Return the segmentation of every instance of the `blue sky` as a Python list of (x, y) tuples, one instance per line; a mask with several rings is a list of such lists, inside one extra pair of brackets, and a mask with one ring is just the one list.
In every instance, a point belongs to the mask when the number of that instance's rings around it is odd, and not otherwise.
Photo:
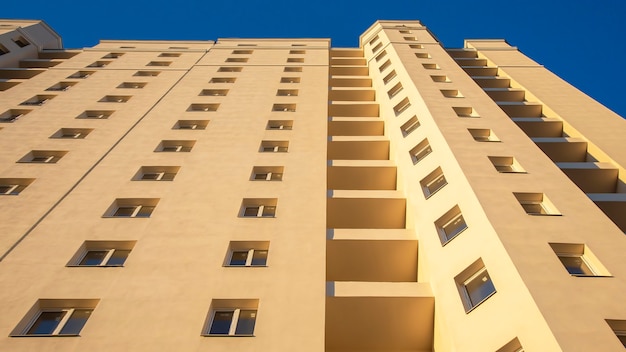
[(229, 1), (191, 0), (166, 1), (128, 0), (85, 1), (65, 0), (32, 0), (27, 2), (10, 1), (2, 5), (0, 17), (11, 18), (43, 19), (61, 35), (67, 48), (77, 48), (95, 45), (100, 39), (179, 39), (208, 40), (223, 37), (330, 37), (334, 47), (354, 47), (358, 45), (358, 36), (377, 19), (418, 19), (432, 30), (445, 47), (461, 47), (465, 38), (503, 38), (530, 57), (622, 116), (626, 116), (626, 100), (623, 96), (623, 86), (626, 81), (626, 46), (621, 42), (626, 29), (621, 23), (626, 12), (626, 1), (620, 0), (528, 0), (524, 1), (416, 0), (377, 1), (369, 0), (268, 1), (250, 0)]

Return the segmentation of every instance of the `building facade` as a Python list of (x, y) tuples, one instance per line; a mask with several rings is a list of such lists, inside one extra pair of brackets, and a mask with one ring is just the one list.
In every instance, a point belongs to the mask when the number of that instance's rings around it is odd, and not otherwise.
[(219, 39), (215, 41), (103, 41), (91, 48), (64, 50), (59, 36), (42, 21), (0, 20), (0, 262), (0, 350), (15, 351), (416, 351), (621, 351), (626, 343), (626, 308), (619, 300), (626, 287), (626, 250), (625, 121), (502, 40), (467, 40), (461, 49), (445, 49), (420, 21), (378, 21), (362, 34), (359, 48), (331, 48), (329, 39)]

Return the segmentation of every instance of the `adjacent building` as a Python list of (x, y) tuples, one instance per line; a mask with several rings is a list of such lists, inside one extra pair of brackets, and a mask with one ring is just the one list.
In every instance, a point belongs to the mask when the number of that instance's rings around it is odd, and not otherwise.
[(332, 48), (329, 39), (219, 39), (215, 41), (103, 41), (91, 48), (64, 50), (60, 36), (42, 21), (0, 20), (0, 345), (2, 351), (396, 351), (621, 351), (626, 343), (626, 308), (620, 300), (626, 287), (626, 186), (624, 181), (626, 121), (501, 40), (467, 40), (461, 49), (447, 49), (418, 21), (377, 21), (360, 36), (360, 48)]

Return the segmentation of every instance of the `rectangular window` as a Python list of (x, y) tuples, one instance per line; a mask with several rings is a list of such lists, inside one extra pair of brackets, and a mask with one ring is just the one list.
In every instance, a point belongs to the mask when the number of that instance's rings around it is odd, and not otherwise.
[(253, 199), (243, 199), (242, 206), (240, 214), (241, 217), (250, 218), (275, 218), (276, 212), (277, 198), (257, 198)]
[(140, 89), (145, 87), (147, 83), (143, 82), (124, 82), (118, 86), (117, 87), (117, 88), (130, 89)]
[(217, 72), (241, 72), (243, 69), (243, 67), (236, 67), (233, 66), (229, 67), (222, 67), (218, 68)]
[(280, 83), (300, 83), (300, 78), (298, 77), (282, 77), (280, 81)]
[(394, 106), (393, 110), (396, 115), (399, 115), (411, 106), (411, 104), (408, 98), (404, 98), (404, 99)]
[(514, 339), (510, 341), (495, 352), (524, 352), (524, 350), (518, 338), (514, 338)]
[(253, 52), (253, 50), (233, 50), (232, 53), (233, 54), (241, 55), (244, 54), (252, 54)]
[(174, 125), (174, 129), (195, 130), (204, 130), (208, 126), (209, 120), (178, 120), (175, 126)]
[(468, 228), (468, 227), (463, 217), (459, 207), (456, 205), (447, 212), (436, 221), (435, 220), (435, 225), (440, 236), (440, 240), (442, 245), (446, 245), (450, 241), (457, 236), (462, 232)]
[(224, 61), (227, 62), (231, 62), (244, 63), (248, 62), (249, 59), (247, 58), (228, 58)]
[(304, 62), (304, 58), (287, 58), (287, 61), (285, 62), (292, 63), (302, 63)]
[(133, 179), (133, 180), (152, 181), (173, 181), (176, 175), (180, 168), (179, 166), (142, 166)]
[(172, 61), (151, 61), (145, 66), (170, 66), (172, 63)]
[(532, 215), (548, 216), (551, 215), (561, 215), (556, 208), (543, 193), (531, 193), (513, 192), (514, 195), (520, 204), (527, 214)]
[(291, 130), (293, 126), (293, 120), (269, 120), (267, 125), (267, 129), (270, 130)]
[(277, 90), (277, 96), (298, 96), (298, 90), (296, 89), (281, 89)]
[(384, 49), (382, 52), (375, 57), (375, 61), (378, 62), (387, 55), (386, 51)]
[(438, 70), (440, 69), (439, 65), (432, 63), (425, 63), (421, 65), (425, 68), (423, 69), (432, 70)]
[(451, 90), (447, 89), (449, 90), (440, 90), (440, 91), (444, 97), (451, 98), (462, 98), (464, 97), (459, 90)]
[(67, 265), (71, 267), (75, 266), (80, 267), (119, 267), (123, 266), (127, 258), (135, 245), (136, 241), (85, 241)]
[(181, 55), (181, 53), (169, 52), (165, 52), (160, 54), (159, 53), (159, 57), (180, 57)]
[(80, 115), (75, 118), (80, 119), (108, 119), (114, 112), (115, 111), (109, 110), (87, 110)]
[(452, 81), (445, 75), (432, 75), (430, 76), (433, 81), (434, 82), (445, 83), (449, 83)]
[(415, 56), (420, 59), (430, 59), (431, 57), (431, 55), (427, 53), (423, 52), (417, 52), (419, 53), (415, 53)]
[(66, 91), (78, 82), (60, 82), (46, 89), (46, 91)]
[(471, 128), (467, 130), (471, 134), (475, 141), (482, 142), (500, 142), (500, 140), (491, 129), (475, 129)]
[(10, 52), (4, 45), (0, 44), (0, 56), (6, 54)]
[(229, 90), (227, 89), (204, 89), (200, 92), (199, 96), (225, 96), (227, 95)]
[(424, 46), (420, 44), (410, 44), (409, 47), (413, 49), (424, 49)]
[(150, 217), (160, 199), (157, 198), (117, 198), (106, 212), (105, 217), (139, 218), (146, 218)]
[(397, 75), (395, 70), (394, 70), (388, 74), (388, 75), (383, 78), (383, 83), (385, 84), (389, 83), (392, 79), (396, 77)]
[(50, 138), (73, 139), (83, 139), (91, 133), (94, 129), (82, 128), (62, 128), (50, 137)]
[(75, 73), (67, 77), (67, 78), (82, 79), (88, 78), (91, 75), (95, 73), (95, 71), (79, 71)]
[(124, 55), (124, 53), (112, 53), (114, 52), (107, 54), (101, 58), (105, 59), (116, 59)]
[(0, 178), (0, 195), (18, 195), (28, 186), (36, 179), (32, 178)]
[(289, 54), (305, 54), (306, 52), (306, 50), (291, 50), (290, 49)]
[(525, 173), (525, 171), (519, 164), (514, 157), (504, 156), (487, 156), (497, 171), (501, 173)]
[(296, 110), (296, 104), (274, 104), (272, 108), (272, 111), (279, 112), (277, 111), (284, 112), (295, 112)]
[(416, 164), (432, 152), (432, 149), (429, 144), (428, 139), (427, 139), (422, 140), (422, 141), (409, 151), (409, 153), (412, 159), (414, 164)]
[(290, 66), (288, 67), (284, 67), (283, 73), (284, 72), (302, 72), (303, 70), (303, 68), (298, 66)]
[(158, 71), (138, 71), (133, 75), (136, 76), (151, 77), (155, 77), (159, 75), (162, 72)]
[(10, 336), (79, 336), (80, 332), (88, 320), (100, 299), (39, 299), (11, 333)]
[(203, 330), (203, 336), (253, 336), (257, 313), (258, 303), (258, 299), (213, 299), (209, 313), (207, 317), (207, 321)]
[(420, 126), (420, 125), (419, 121), (415, 115), (414, 115), (401, 126), (401, 130), (404, 137), (409, 136), (408, 135)]
[(401, 83), (399, 82), (387, 92), (389, 98), (391, 98), (395, 96), (401, 91), (403, 90), (403, 87)]
[(288, 141), (262, 141), (261, 145), (260, 152), (267, 153), (286, 152), (288, 151), (289, 143)]
[(600, 263), (598, 259), (585, 244), (567, 243), (549, 243), (549, 244), (569, 274), (573, 276), (611, 276), (601, 263)]
[(382, 43), (378, 43), (377, 45), (372, 48), (372, 53), (374, 53), (374, 54), (383, 47)]
[(63, 151), (41, 150), (33, 150), (27, 154), (21, 159), (17, 162), (32, 163), (57, 163), (64, 155), (68, 153), (68, 151)]
[(158, 152), (190, 152), (195, 144), (196, 140), (163, 140), (159, 145), (155, 151)]
[(458, 117), (467, 118), (477, 118), (481, 116), (471, 107), (453, 107), (453, 109), (457, 115)]
[(131, 98), (131, 96), (114, 95), (107, 95), (100, 100), (100, 102), (105, 102), (120, 103), (124, 103), (130, 100)]
[(282, 181), (283, 177), (284, 167), (280, 166), (254, 166), (253, 169), (251, 179), (253, 181)]
[(232, 77), (215, 77), (211, 79), (210, 79), (209, 83), (235, 83), (236, 78)]
[(21, 103), (20, 104), (20, 105), (33, 106), (40, 106), (46, 103), (50, 100), (56, 97), (56, 95), (37, 95)]
[(423, 179), (420, 182), (424, 194), (427, 199), (432, 195), (442, 188), (447, 185), (447, 181), (440, 167), (439, 167), (432, 172)]
[(460, 292), (466, 313), (470, 312), (485, 301), (494, 294), (496, 293), (496, 290), (492, 280), (481, 258), (479, 259), (461, 273), (455, 277), (455, 281)]
[(626, 320), (605, 319), (607, 323), (613, 331), (616, 336), (621, 344), (625, 347), (626, 347)]
[(113, 61), (103, 60), (98, 60), (87, 66), (88, 67), (98, 68), (102, 68), (110, 64)]
[(263, 267), (267, 266), (267, 262), (269, 245), (269, 241), (231, 241), (229, 247), (225, 263), (225, 266), (234, 267)]
[(23, 116), (27, 114), (33, 110), (17, 109), (10, 109), (1, 114), (0, 115), (0, 122), (6, 123), (10, 123), (14, 122)]
[(388, 60), (386, 62), (382, 64), (379, 68), (379, 72), (381, 72), (381, 73), (387, 68), (391, 66), (391, 62), (392, 61)]
[(216, 103), (210, 104), (203, 104), (195, 103), (197, 104), (192, 104), (188, 107), (187, 111), (202, 112), (213, 112), (218, 110), (220, 104)]
[(30, 43), (30, 42), (23, 37), (21, 36), (18, 37), (11, 40), (21, 48), (25, 47), (31, 44)]

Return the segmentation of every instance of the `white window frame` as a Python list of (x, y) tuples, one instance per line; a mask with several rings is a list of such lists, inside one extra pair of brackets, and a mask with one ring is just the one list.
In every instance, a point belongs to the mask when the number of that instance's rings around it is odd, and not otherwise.
[[(274, 205), (247, 205), (243, 207), (243, 211), (242, 216), (245, 217), (267, 218), (271, 217), (275, 217), (276, 211), (276, 206)], [(254, 208), (258, 208), (256, 216), (245, 215), (248, 209), (252, 209)], [(268, 208), (274, 208), (273, 214), (269, 215), (264, 215), (265, 209)]]
[[(462, 287), (464, 295), (464, 299), (467, 304), (466, 309), (466, 313), (468, 313), (480, 305), (497, 292), (493, 283), (493, 281), (487, 271), (486, 267), (483, 267), (473, 274), (468, 278), (462, 282)], [(485, 273), (488, 275), (490, 281), (492, 286), (494, 287), (493, 291), (484, 297), (479, 301), (474, 303), (472, 301), (470, 293), (467, 287), (471, 283)]]
[[(253, 336), (255, 335), (241, 334), (236, 334), (236, 329), (238, 324), (241, 311), (254, 311), (254, 315), (255, 323), (256, 325), (256, 316), (258, 311), (257, 309), (227, 308), (220, 308), (212, 310), (211, 316), (211, 320), (205, 332), (205, 336)], [(232, 312), (233, 315), (229, 329), (228, 335), (222, 334), (212, 334), (210, 333), (216, 314), (221, 312)]]
[(235, 265), (231, 264), (234, 253), (239, 252), (245, 252), (246, 250), (244, 249), (237, 249), (235, 248), (230, 250), (230, 253), (227, 264), (228, 267), (263, 267), (267, 266), (267, 257), (266, 260), (266, 264), (262, 265), (252, 265), (252, 263), (255, 251), (263, 251), (268, 252), (268, 250), (266, 249), (259, 249), (251, 248), (247, 250), (247, 252), (246, 263), (243, 265)]
[[(60, 333), (76, 310), (87, 310), (93, 313), (93, 308), (43, 308), (38, 311), (33, 318), (29, 322), (25, 328), (19, 336), (78, 336), (78, 334), (65, 334), (61, 335)], [(42, 314), (48, 312), (65, 313), (52, 333), (48, 334), (28, 334), (28, 332), (38, 320)]]
[[(116, 250), (121, 250), (119, 249), (113, 248), (107, 249), (109, 248), (104, 248), (100, 249), (98, 248), (95, 248), (91, 249), (86, 249), (83, 254), (78, 260), (76, 265), (74, 266), (87, 267), (94, 267), (121, 266), (119, 265), (109, 265), (108, 263), (111, 258)], [(100, 264), (96, 265), (81, 265), (80, 262), (82, 262), (89, 253), (90, 252), (98, 252), (100, 251), (106, 251), (108, 252), (102, 260)]]
[[(117, 206), (112, 216), (112, 217), (129, 218), (135, 218), (140, 212), (144, 206), (145, 205), (123, 205), (121, 206)], [(133, 212), (128, 216), (115, 215), (121, 208), (134, 208)], [(149, 206), (153, 208), (155, 207), (153, 206)]]
[(14, 194), (12, 192), (20, 186), (19, 184), (10, 184), (8, 185), (0, 185), (0, 186), (4, 186), (9, 187), (7, 191), (3, 192), (0, 192), (0, 194), (5, 195), (10, 195)]

